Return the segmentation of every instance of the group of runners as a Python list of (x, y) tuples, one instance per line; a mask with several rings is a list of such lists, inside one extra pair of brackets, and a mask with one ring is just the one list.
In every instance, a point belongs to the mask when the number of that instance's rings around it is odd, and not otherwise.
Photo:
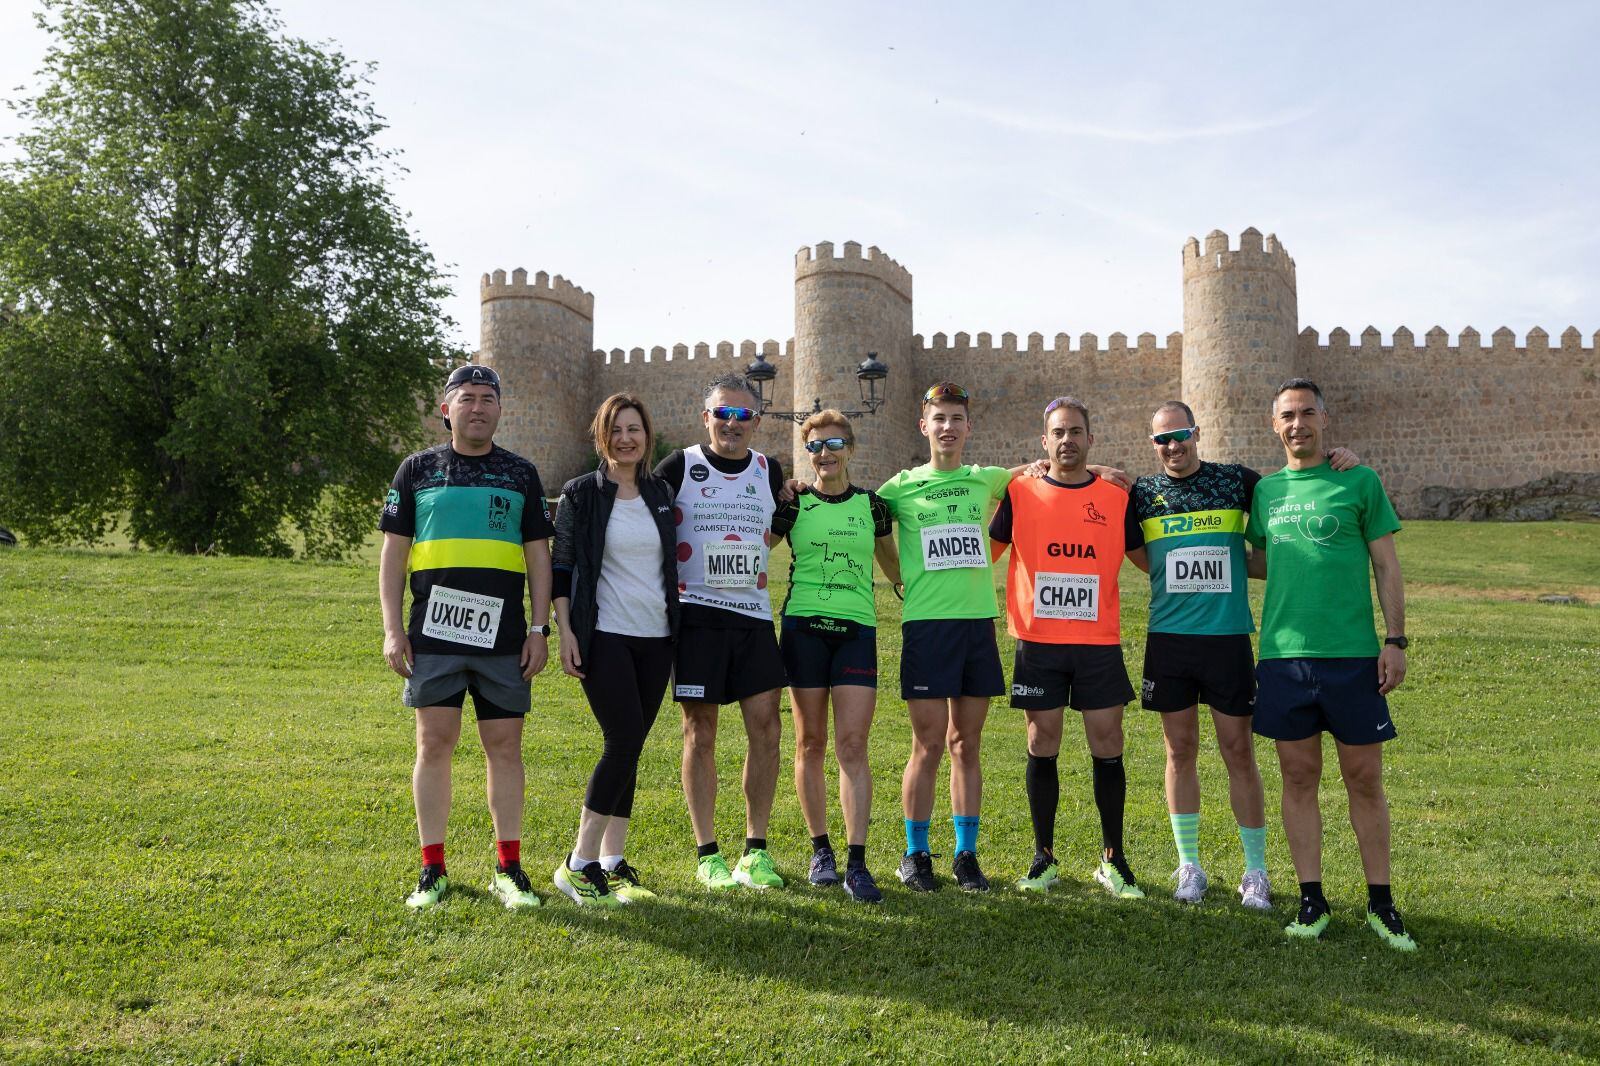
[[(884, 898), (865, 860), (873, 785), (867, 755), (878, 676), (874, 561), (903, 600), (899, 679), (913, 740), (901, 785), (906, 843), (895, 872), (910, 891), (938, 889), (929, 836), (939, 766), (949, 751), (954, 882), (967, 891), (991, 888), (979, 862), (983, 732), (991, 700), (1008, 692), (994, 627), (999, 610), (992, 567), (1009, 549), (1005, 616), (1016, 645), (1009, 702), (1027, 716), (1026, 788), (1036, 852), (1016, 887), (1042, 893), (1060, 880), (1054, 840), (1066, 708), (1082, 718), (1103, 842), (1091, 876), (1117, 898), (1144, 897), (1124, 849), (1123, 707), (1135, 697), (1122, 657), (1118, 575), (1125, 557), (1150, 575), (1151, 597), (1140, 701), (1163, 720), (1169, 817), (1178, 855), (1176, 900), (1199, 903), (1210, 881), (1199, 863), (1198, 706), (1211, 707), (1242, 851), (1241, 904), (1269, 910), (1264, 798), (1252, 734), (1275, 740), (1283, 781), (1283, 822), (1301, 893), (1288, 936), (1318, 938), (1331, 914), (1320, 884), (1322, 733), (1332, 732), (1368, 885), (1367, 923), (1391, 948), (1414, 950), (1389, 888), (1389, 815), (1382, 783), (1382, 743), (1395, 735), (1385, 698), (1405, 677), (1404, 593), (1392, 539), (1400, 525), (1376, 475), (1346, 450), (1326, 451), (1327, 408), (1315, 383), (1293, 378), (1270, 396), (1270, 424), (1285, 448), (1286, 466), (1273, 475), (1201, 460), (1193, 411), (1173, 400), (1153, 412), (1150, 438), (1161, 472), (1137, 479), (1087, 462), (1094, 442), (1089, 407), (1067, 395), (1042, 407), (1042, 460), (1003, 469), (962, 462), (974, 424), (967, 390), (948, 380), (926, 389), (918, 422), (930, 459), (869, 491), (851, 483), (854, 430), (840, 411), (819, 411), (800, 426), (810, 470), (790, 481), (778, 461), (749, 447), (761, 417), (759, 394), (739, 375), (720, 376), (704, 390), (706, 440), (649, 465), (655, 438), (645, 402), (625, 392), (607, 398), (592, 422), (599, 469), (565, 484), (552, 523), (533, 464), (493, 443), (501, 391), (493, 369), (469, 364), (451, 373), (442, 407), (452, 440), (405, 459), (385, 500), (380, 580), (387, 662), (406, 679), (403, 702), (416, 709), (418, 755), (413, 779), (423, 868), (409, 907), (432, 907), (449, 887), (444, 855), (450, 760), (469, 693), (485, 751), (498, 858), (490, 890), (510, 908), (540, 904), (520, 863), (522, 717), (529, 709), (529, 682), (548, 660), (549, 611), (556, 611), (561, 669), (579, 679), (604, 737), (568, 856), (553, 871), (553, 885), (579, 905), (614, 906), (652, 898), (624, 853), (641, 750), (669, 686), (683, 713), (682, 783), (697, 852), (696, 879), (709, 890), (782, 887), (766, 836), (780, 769), (781, 689), (788, 686), (795, 730), (794, 780), (812, 846), (807, 880), (873, 904)], [(737, 704), (745, 727), (743, 848), (730, 866), (716, 838), (716, 734), (720, 708)], [(847, 847), (842, 874), (829, 832), (824, 771), (831, 715)], [(776, 537), (791, 545), (789, 589), (774, 633), (767, 562)], [(1266, 577), (1259, 665), (1252, 654), (1248, 577)], [(1368, 571), (1375, 573), (1387, 638), (1377, 642)], [(401, 619), (407, 572), (413, 598), (408, 622)]]

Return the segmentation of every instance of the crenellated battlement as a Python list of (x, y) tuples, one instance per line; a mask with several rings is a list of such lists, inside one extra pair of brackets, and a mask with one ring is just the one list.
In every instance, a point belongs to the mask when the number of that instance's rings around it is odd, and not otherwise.
[(1034, 332), (1027, 334), (1025, 346), (1021, 345), (1017, 334), (1010, 332), (1001, 333), (997, 345), (991, 332), (979, 332), (975, 336), (963, 331), (950, 336), (943, 332), (934, 333), (929, 340), (921, 334), (912, 335), (912, 353), (932, 356), (969, 355), (974, 357), (1020, 355), (1089, 356), (1158, 355), (1181, 355), (1183, 339), (1181, 332), (1168, 333), (1163, 347), (1155, 333), (1145, 332), (1138, 335), (1133, 346), (1129, 346), (1127, 334), (1119, 332), (1110, 333), (1103, 348), (1096, 333), (1082, 333), (1075, 343), (1066, 332), (1057, 332), (1047, 346), (1044, 333)]
[(1275, 234), (1262, 235), (1259, 230), (1249, 227), (1240, 233), (1238, 249), (1231, 249), (1229, 236), (1221, 230), (1212, 230), (1202, 243), (1191, 235), (1185, 243), (1182, 251), (1183, 273), (1185, 280), (1195, 276), (1233, 270), (1271, 270), (1280, 274), (1294, 290), (1296, 284), (1295, 263)]
[(794, 342), (792, 338), (782, 344), (771, 338), (759, 342), (748, 339), (736, 343), (729, 341), (696, 343), (692, 345), (680, 342), (671, 346), (595, 349), (592, 354), (599, 366), (630, 366), (639, 364), (723, 360), (735, 364), (731, 366), (718, 365), (714, 370), (743, 372), (744, 368), (760, 354), (769, 362), (792, 357)]
[(1583, 334), (1575, 327), (1569, 327), (1561, 333), (1557, 344), (1552, 346), (1549, 332), (1540, 327), (1531, 328), (1519, 346), (1515, 332), (1504, 326), (1493, 331), (1486, 345), (1480, 331), (1470, 326), (1463, 327), (1452, 344), (1449, 332), (1437, 325), (1424, 332), (1420, 345), (1414, 331), (1407, 327), (1396, 327), (1387, 337), (1375, 326), (1369, 325), (1358, 334), (1352, 343), (1352, 333), (1341, 327), (1333, 328), (1323, 343), (1318, 330), (1308, 326), (1299, 332), (1300, 350), (1337, 354), (1343, 352), (1370, 350), (1395, 353), (1420, 352), (1439, 355), (1476, 353), (1486, 351), (1510, 357), (1556, 353), (1568, 357), (1593, 356), (1600, 348), (1600, 330), (1594, 333), (1589, 346), (1585, 347)]
[(521, 267), (511, 271), (509, 279), (505, 270), (499, 269), (483, 274), (480, 284), (480, 304), (502, 299), (536, 299), (560, 305), (582, 316), (592, 322), (594, 313), (594, 296), (557, 274), (553, 277), (543, 270), (536, 273), (534, 282), (529, 284), (527, 271)]
[(841, 255), (835, 255), (833, 242), (823, 241), (812, 247), (803, 245), (795, 256), (795, 276), (797, 281), (823, 273), (855, 274), (879, 279), (909, 303), (912, 299), (912, 276), (906, 268), (875, 246), (868, 247), (864, 256), (861, 244), (854, 241), (844, 242)]

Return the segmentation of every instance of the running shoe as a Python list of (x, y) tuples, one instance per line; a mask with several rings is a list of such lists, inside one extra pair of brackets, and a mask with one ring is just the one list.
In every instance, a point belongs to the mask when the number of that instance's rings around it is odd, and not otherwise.
[(952, 872), (959, 886), (964, 890), (976, 892), (986, 892), (990, 890), (990, 883), (980, 869), (975, 851), (960, 851), (954, 856)]
[(489, 886), (491, 894), (502, 901), (507, 909), (527, 908), (540, 906), (542, 902), (539, 896), (533, 892), (530, 881), (517, 861), (503, 866), (498, 866)]
[(1391, 905), (1375, 911), (1369, 909), (1367, 916), (1367, 924), (1389, 947), (1402, 952), (1413, 952), (1418, 949), (1416, 943), (1406, 930), (1399, 912)]
[(1320, 938), (1329, 925), (1331, 918), (1330, 912), (1325, 902), (1315, 902), (1302, 898), (1299, 910), (1294, 921), (1284, 927), (1285, 934), (1291, 938), (1312, 940)]
[(810, 861), (808, 880), (814, 886), (829, 886), (841, 883), (837, 868), (835, 855), (831, 847), (825, 846), (815, 850)]
[(581, 871), (571, 871), (568, 860), (563, 860), (554, 871), (552, 880), (555, 887), (579, 906), (615, 907), (620, 905), (621, 900), (610, 892), (606, 873), (598, 861), (586, 863)]
[(427, 865), (422, 868), (417, 887), (406, 899), (406, 906), (414, 911), (426, 909), (438, 904), (450, 885), (443, 866)]
[(1048, 852), (1041, 851), (1036, 853), (1026, 876), (1016, 882), (1017, 888), (1024, 891), (1046, 891), (1059, 882), (1059, 867), (1053, 855)]
[(737, 884), (723, 856), (718, 852), (700, 858), (695, 878), (707, 888), (713, 890), (724, 890), (734, 888)]
[(1115, 897), (1123, 899), (1145, 899), (1145, 894), (1135, 880), (1124, 860), (1102, 860), (1093, 873), (1093, 878)]
[(640, 875), (636, 869), (624, 860), (613, 869), (605, 871), (609, 890), (621, 903), (626, 904), (651, 900), (657, 898), (654, 893), (642, 887)]
[(932, 856), (927, 850), (903, 855), (897, 869), (897, 874), (902, 883), (914, 891), (921, 892), (932, 892), (937, 890), (939, 886), (934, 874), (932, 864)]
[(1269, 880), (1264, 870), (1246, 871), (1241, 881), (1239, 891), (1242, 905), (1248, 908), (1262, 910), (1271, 910), (1271, 892)]
[(862, 865), (847, 868), (843, 881), (844, 890), (849, 897), (862, 903), (881, 903), (883, 896), (874, 879), (866, 867)]
[(1174, 893), (1174, 899), (1179, 902), (1193, 904), (1200, 903), (1209, 884), (1208, 877), (1198, 865), (1193, 863), (1183, 863), (1173, 875), (1177, 880), (1177, 887)]
[(767, 849), (753, 849), (740, 858), (734, 869), (732, 876), (735, 881), (746, 886), (761, 889), (783, 887), (784, 882), (776, 872), (773, 862)]

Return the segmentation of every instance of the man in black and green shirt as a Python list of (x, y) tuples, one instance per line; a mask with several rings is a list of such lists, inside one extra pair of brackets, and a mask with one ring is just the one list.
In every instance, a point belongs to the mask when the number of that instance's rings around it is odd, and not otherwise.
[[(529, 461), (492, 443), (501, 412), (499, 378), (492, 369), (468, 364), (451, 373), (441, 407), (452, 441), (408, 456), (397, 471), (381, 515), (380, 589), (387, 664), (405, 680), (403, 702), (415, 709), (418, 752), (412, 781), (422, 853), (422, 874), (406, 904), (416, 910), (435, 905), (448, 887), (443, 846), (450, 802), (450, 762), (459, 737), (464, 699), (470, 693), (488, 766), (488, 801), (497, 839), (497, 868), (489, 888), (508, 908), (535, 906), (540, 902), (520, 866), (520, 833), (524, 796), (522, 721), (530, 706), (530, 679), (546, 664), (551, 575), (548, 539), (553, 533), (537, 470)], [(408, 624), (402, 624), (401, 610), (408, 573), (412, 600)], [(530, 597), (535, 624), (529, 629), (523, 606), (524, 588)]]

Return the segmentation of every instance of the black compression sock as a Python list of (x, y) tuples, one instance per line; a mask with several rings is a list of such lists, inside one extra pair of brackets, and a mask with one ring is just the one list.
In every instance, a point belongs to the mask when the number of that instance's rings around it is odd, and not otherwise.
[(1053, 851), (1053, 834), (1059, 799), (1059, 777), (1057, 765), (1057, 756), (1038, 756), (1030, 754), (1027, 761), (1025, 776), (1026, 787), (1037, 851), (1049, 853)]
[(765, 850), (767, 845), (766, 838), (755, 838), (747, 837), (745, 840), (744, 854), (748, 854), (755, 850)]
[(719, 853), (719, 847), (716, 841), (697, 846), (697, 857), (702, 858)]
[(865, 867), (865, 856), (866, 848), (864, 844), (849, 844), (848, 851), (847, 868)]
[(1387, 908), (1393, 908), (1392, 888), (1390, 884), (1368, 884), (1368, 910), (1375, 912)]
[(1119, 858), (1123, 850), (1123, 826), (1126, 790), (1126, 778), (1122, 755), (1109, 758), (1093, 757), (1093, 792), (1102, 828), (1103, 847)]
[(829, 834), (825, 833), (818, 836), (811, 837), (811, 841), (813, 846), (814, 851), (825, 849), (831, 850), (831, 843)]

